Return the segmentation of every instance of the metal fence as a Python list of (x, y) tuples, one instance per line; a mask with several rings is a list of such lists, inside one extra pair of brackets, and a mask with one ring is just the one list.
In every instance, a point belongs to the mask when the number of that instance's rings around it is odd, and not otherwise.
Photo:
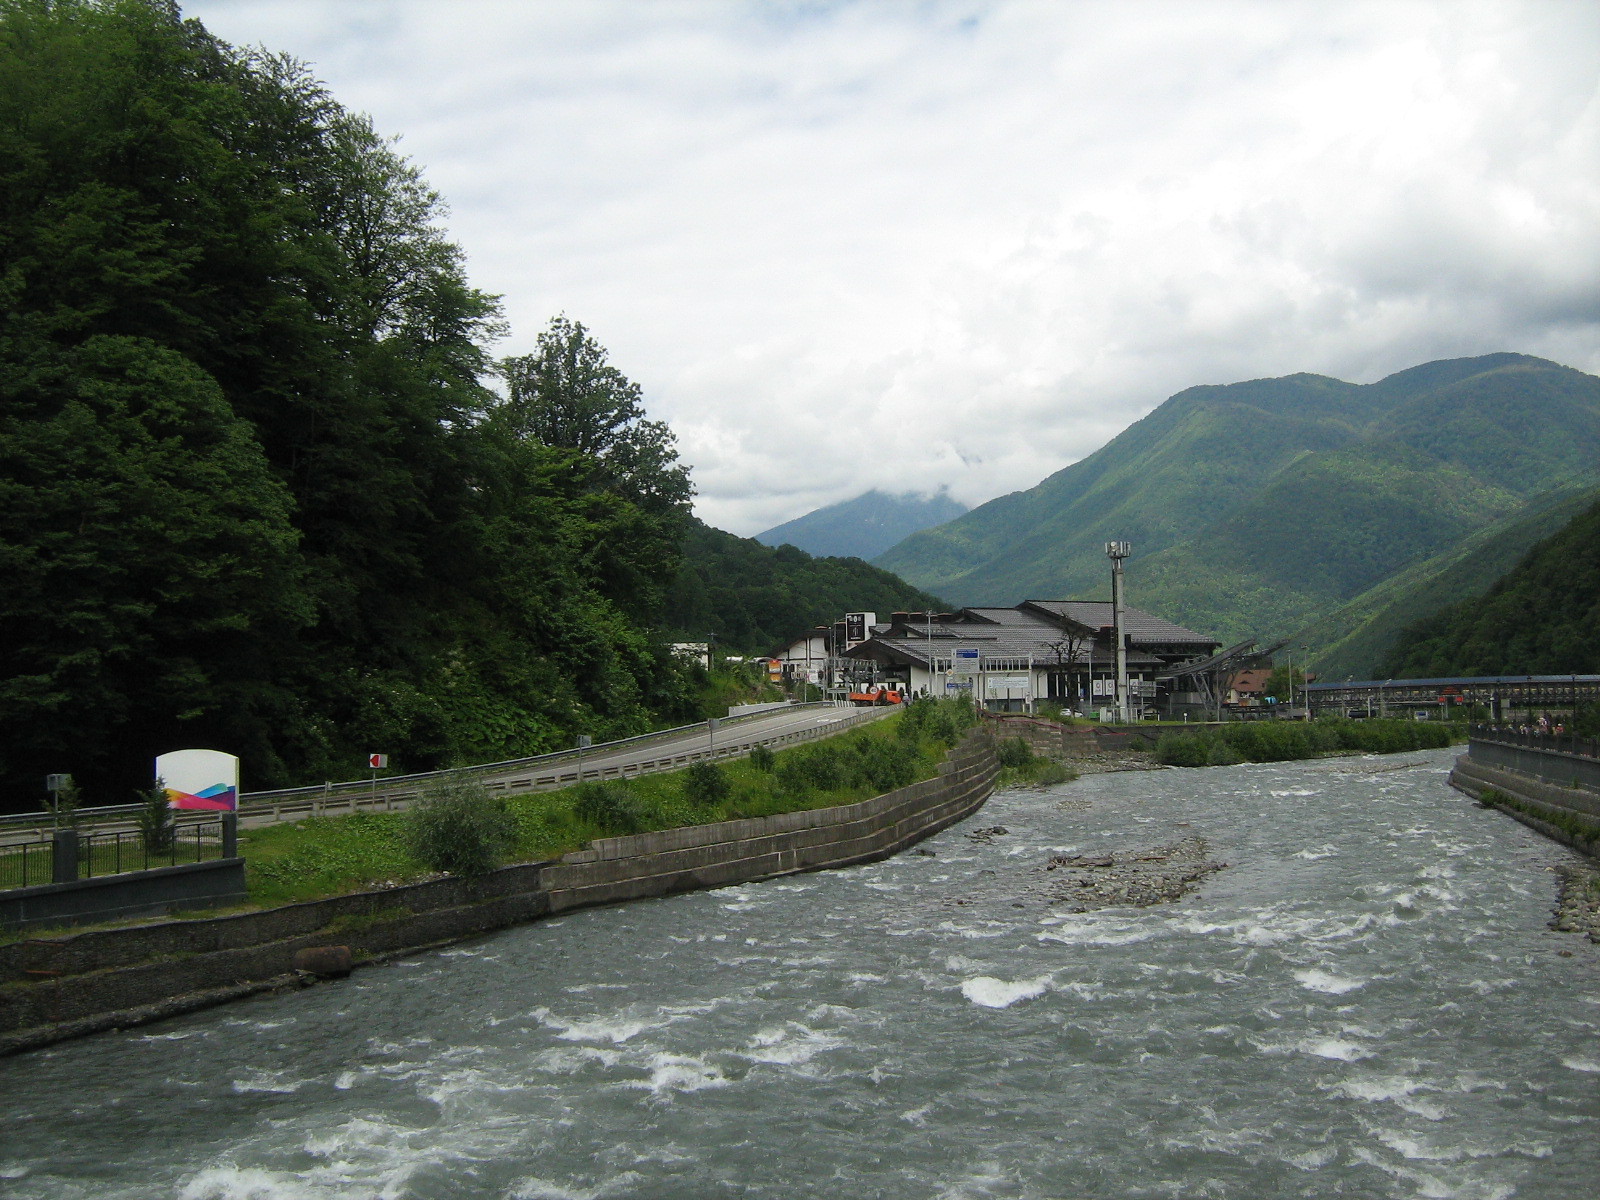
[(232, 857), (235, 852), (234, 826), (227, 818), (175, 824), (166, 838), (148, 838), (136, 830), (83, 830), (68, 828), (40, 832), (31, 837), (12, 839), (0, 846), (0, 890), (88, 879)]
[(0, 890), (52, 883), (54, 879), (54, 840), (47, 836), (37, 836), (0, 847)]
[(1551, 751), (1600, 760), (1600, 738), (1587, 738), (1569, 734), (1558, 735), (1540, 731), (1537, 727), (1503, 726), (1479, 724), (1470, 727), (1472, 740), (1492, 742), (1531, 749)]

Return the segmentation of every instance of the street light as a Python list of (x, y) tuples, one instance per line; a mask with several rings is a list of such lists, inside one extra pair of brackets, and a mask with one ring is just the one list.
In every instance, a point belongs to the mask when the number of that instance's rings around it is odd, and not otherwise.
[(1123, 594), (1123, 562), (1131, 553), (1131, 544), (1124, 541), (1105, 542), (1105, 550), (1112, 563), (1112, 593), (1116, 680), (1119, 720), (1126, 725), (1131, 719), (1131, 709), (1128, 691), (1126, 648), (1124, 635)]

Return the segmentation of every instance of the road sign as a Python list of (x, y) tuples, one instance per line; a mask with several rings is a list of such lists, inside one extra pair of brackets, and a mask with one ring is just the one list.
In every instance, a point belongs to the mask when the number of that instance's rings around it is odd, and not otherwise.
[(53, 793), (64, 789), (72, 777), (68, 774), (49, 774), (46, 778), (46, 790)]
[(387, 768), (388, 764), (388, 755), (379, 753), (374, 753), (368, 755), (368, 765), (372, 770)]

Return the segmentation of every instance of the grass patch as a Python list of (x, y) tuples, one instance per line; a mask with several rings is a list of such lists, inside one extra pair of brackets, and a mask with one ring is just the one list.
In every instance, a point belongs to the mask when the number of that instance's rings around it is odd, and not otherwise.
[[(935, 775), (948, 750), (976, 720), (969, 703), (958, 700), (918, 700), (892, 716), (847, 733), (753, 758), (719, 762), (712, 772), (691, 769), (505, 798), (513, 832), (503, 862), (552, 860), (597, 838), (853, 803)], [(240, 832), (251, 902), (270, 906), (422, 880), (432, 873), (413, 853), (403, 813), (356, 812)]]
[(1011, 737), (1000, 740), (997, 750), (1001, 771), (996, 784), (997, 788), (1031, 785), (1043, 787), (1071, 781), (1078, 777), (1077, 771), (1047, 756), (1036, 755), (1022, 737)]

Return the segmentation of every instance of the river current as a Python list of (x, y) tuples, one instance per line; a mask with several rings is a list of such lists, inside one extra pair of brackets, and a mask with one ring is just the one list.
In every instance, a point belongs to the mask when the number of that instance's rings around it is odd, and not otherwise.
[[(1600, 946), (1546, 929), (1565, 852), (1445, 785), (1453, 751), (1396, 756), (1099, 775), (1043, 791), (1002, 791), (968, 821), (885, 863), (578, 913), (364, 971), (341, 983), (241, 1003), (0, 1062), (0, 1196), (31, 1199), (180, 1197), (186, 1200), (485, 1197), (527, 1200), (790, 1198), (1454, 1197), (1568, 1200), (1600, 1195)], [(1226, 866), (1172, 905), (1073, 912), (1041, 895), (1050, 857), (1152, 848), (1196, 837)]]

